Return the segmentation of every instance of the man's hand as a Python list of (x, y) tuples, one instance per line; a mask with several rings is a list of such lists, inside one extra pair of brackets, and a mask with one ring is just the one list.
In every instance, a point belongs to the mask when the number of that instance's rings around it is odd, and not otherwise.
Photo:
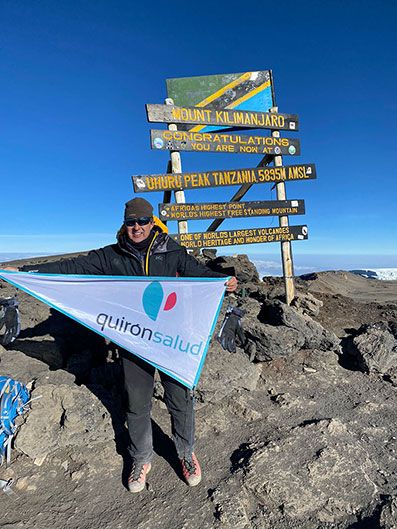
[(226, 282), (226, 291), (229, 292), (234, 292), (237, 288), (238, 283), (237, 278), (233, 276), (233, 277)]

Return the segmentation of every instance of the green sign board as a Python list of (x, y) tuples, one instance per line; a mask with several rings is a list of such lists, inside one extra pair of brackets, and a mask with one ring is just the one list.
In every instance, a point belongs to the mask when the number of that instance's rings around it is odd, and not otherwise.
[[(197, 107), (219, 109), (228, 109), (268, 112), (275, 104), (271, 70), (249, 72), (169, 79), (166, 81), (168, 97), (173, 99), (174, 105), (181, 107)], [(208, 132), (228, 127), (200, 125), (180, 125), (178, 130), (192, 130), (196, 132)]]

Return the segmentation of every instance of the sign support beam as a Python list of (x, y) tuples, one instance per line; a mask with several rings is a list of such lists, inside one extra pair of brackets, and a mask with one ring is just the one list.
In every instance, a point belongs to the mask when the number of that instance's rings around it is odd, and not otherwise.
[[(290, 241), (281, 242), (281, 249), (283, 269), (283, 273), (285, 285), (286, 297), (286, 303), (290, 305), (295, 296), (294, 274), (293, 267), (292, 249)], [(286, 200), (286, 191), (284, 182), (276, 183), (277, 200)], [(289, 226), (288, 216), (279, 216), (279, 226), (284, 227)], [(282, 166), (282, 155), (274, 156), (274, 163), (276, 167)], [(279, 131), (273, 131), (272, 136), (276, 138), (280, 137)], [(278, 113), (278, 107), (272, 107), (269, 112)]]
[[(179, 151), (171, 151), (170, 155), (171, 157), (171, 165), (172, 173), (182, 173), (181, 155)], [(176, 203), (186, 203), (184, 190), (174, 192), (175, 198)], [(178, 233), (188, 233), (188, 226), (187, 221), (178, 221)], [(173, 131), (177, 131), (177, 124), (168, 124), (168, 130)], [(165, 105), (174, 105), (174, 101), (170, 98), (165, 98)]]

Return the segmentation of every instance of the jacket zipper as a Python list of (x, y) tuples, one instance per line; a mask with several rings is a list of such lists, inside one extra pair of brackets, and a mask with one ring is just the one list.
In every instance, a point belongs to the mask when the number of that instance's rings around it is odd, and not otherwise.
[(148, 250), (145, 257), (144, 273), (145, 275), (149, 275), (149, 262), (150, 252), (154, 243), (155, 240), (158, 235), (158, 232), (155, 232), (155, 234), (148, 248)]

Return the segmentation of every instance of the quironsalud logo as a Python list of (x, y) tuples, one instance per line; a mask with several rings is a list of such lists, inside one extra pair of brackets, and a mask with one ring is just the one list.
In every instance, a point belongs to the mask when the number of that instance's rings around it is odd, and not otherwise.
[[(173, 322), (172, 329), (160, 331), (144, 326), (141, 321), (130, 322), (127, 315), (121, 317), (105, 313), (99, 313), (96, 318), (96, 322), (99, 326), (102, 333), (106, 336), (112, 338), (107, 334), (109, 329), (111, 334), (126, 335), (127, 348), (129, 351), (130, 340), (127, 335), (132, 335), (134, 347), (138, 344), (137, 339), (141, 339), (163, 347), (163, 350), (172, 350), (197, 356), (201, 354), (204, 343), (203, 339), (195, 343), (185, 335), (186, 329), (184, 329), (184, 336), (178, 333), (175, 337), (174, 331), (182, 333), (182, 329), (178, 331), (178, 328), (183, 326), (183, 322)], [(145, 289), (142, 296), (142, 303), (145, 313), (152, 321), (156, 321), (161, 311), (169, 311), (173, 309), (177, 302), (177, 296), (176, 292), (172, 292), (165, 297), (163, 288), (159, 281), (153, 281)], [(169, 331), (173, 334), (164, 334)], [(192, 334), (190, 330), (187, 334)]]
[(164, 295), (164, 291), (162, 286), (158, 280), (149, 284), (144, 291), (142, 298), (142, 302), (144, 310), (147, 315), (151, 320), (156, 321), (158, 316), (161, 309), (165, 311), (169, 311), (175, 307), (177, 301), (177, 297), (176, 292), (171, 292), (167, 297), (163, 306)]

